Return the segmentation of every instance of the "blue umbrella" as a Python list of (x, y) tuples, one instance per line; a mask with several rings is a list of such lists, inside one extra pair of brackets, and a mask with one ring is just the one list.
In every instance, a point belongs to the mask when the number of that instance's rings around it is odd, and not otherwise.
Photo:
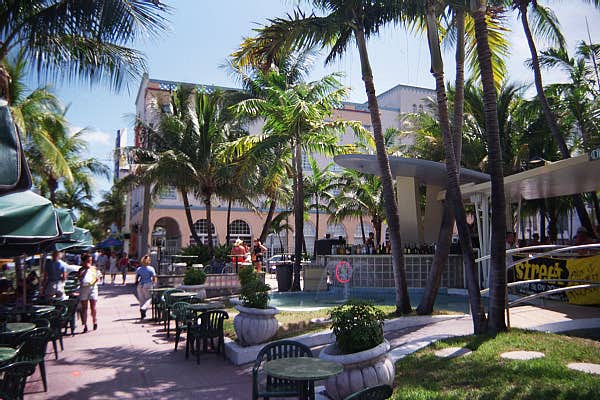
[(96, 245), (96, 248), (105, 248), (118, 247), (122, 247), (124, 243), (120, 240), (112, 237), (110, 237)]

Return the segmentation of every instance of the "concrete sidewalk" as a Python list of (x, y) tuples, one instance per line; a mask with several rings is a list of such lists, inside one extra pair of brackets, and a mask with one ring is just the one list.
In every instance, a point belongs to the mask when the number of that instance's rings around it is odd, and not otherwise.
[[(65, 350), (59, 353), (59, 360), (54, 360), (53, 354), (48, 353), (46, 363), (49, 390), (44, 394), (38, 370), (29, 380), (26, 389), (26, 399), (103, 399), (126, 398), (161, 399), (205, 399), (218, 400), (251, 398), (251, 373), (249, 365), (236, 367), (214, 354), (203, 354), (199, 366), (193, 357), (185, 361), (185, 340), (179, 344), (179, 350), (174, 352), (174, 336), (167, 340), (161, 326), (151, 322), (141, 322), (133, 284), (125, 286), (100, 285), (100, 298), (98, 304), (98, 330), (82, 334), (80, 325), (74, 337), (64, 337)], [(385, 333), (392, 346), (392, 358), (398, 359), (442, 338), (472, 333), (472, 324), (469, 316), (458, 316), (454, 319)], [(576, 308), (562, 306), (546, 309), (530, 306), (523, 306), (511, 310), (511, 326), (533, 329), (540, 327), (547, 331), (548, 324), (569, 322), (575, 314), (578, 318), (596, 318), (600, 316), (598, 308)]]

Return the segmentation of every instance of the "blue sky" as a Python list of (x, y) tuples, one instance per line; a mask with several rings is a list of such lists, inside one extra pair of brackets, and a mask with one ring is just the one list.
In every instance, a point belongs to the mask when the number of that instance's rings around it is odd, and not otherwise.
[[(174, 9), (169, 18), (172, 28), (162, 39), (135, 43), (135, 47), (146, 54), (149, 74), (151, 78), (228, 86), (236, 86), (222, 67), (229, 53), (236, 49), (244, 36), (252, 35), (252, 30), (270, 18), (281, 16), (292, 9), (294, 2), (279, 0), (230, 0), (208, 1), (186, 0), (165, 0)], [(135, 97), (140, 81), (132, 81), (117, 94), (104, 86), (75, 83), (53, 83), (55, 93), (70, 107), (67, 116), (74, 128), (86, 127), (90, 154), (112, 166), (111, 156), (117, 129), (128, 128), (131, 136), (131, 123), (135, 108)], [(428, 48), (424, 38), (415, 36), (400, 28), (389, 27), (383, 30), (380, 35), (368, 43), (377, 92), (381, 93), (399, 83), (433, 88), (434, 82), (429, 72)], [(550, 2), (558, 17), (571, 51), (577, 42), (587, 38), (585, 16), (589, 19), (592, 41), (600, 43), (600, 12), (580, 1), (572, 1)], [(340, 60), (325, 68), (321, 59), (316, 61), (310, 79), (317, 79), (327, 73), (340, 72), (344, 74), (343, 83), (353, 89), (348, 100), (361, 102), (366, 101), (357, 52), (353, 49)], [(508, 61), (509, 75), (512, 81), (532, 83), (532, 73), (523, 65), (530, 53), (515, 14), (506, 16), (510, 26), (511, 54)], [(444, 60), (447, 79), (453, 79), (453, 54), (447, 53)], [(545, 84), (565, 79), (559, 71), (551, 71), (544, 74)], [(110, 182), (103, 178), (96, 178), (96, 193), (110, 188)], [(30, 86), (38, 85), (38, 79), (31, 77)], [(540, 43), (537, 48), (543, 49), (545, 45)]]

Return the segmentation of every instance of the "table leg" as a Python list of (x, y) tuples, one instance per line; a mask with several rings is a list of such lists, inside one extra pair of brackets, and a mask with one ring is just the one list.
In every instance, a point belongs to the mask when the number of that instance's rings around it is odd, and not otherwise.
[(298, 382), (299, 388), (299, 399), (302, 400), (313, 400), (315, 399), (315, 395), (314, 390), (311, 390), (312, 385), (311, 384), (312, 381), (300, 381)]

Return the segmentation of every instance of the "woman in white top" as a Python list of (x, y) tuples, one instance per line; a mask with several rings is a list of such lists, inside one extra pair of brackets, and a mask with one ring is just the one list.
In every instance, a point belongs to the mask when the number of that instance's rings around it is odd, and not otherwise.
[(111, 284), (113, 284), (114, 285), (116, 277), (116, 275), (120, 272), (118, 268), (118, 259), (116, 253), (113, 251), (110, 256), (109, 261), (109, 272), (111, 276)]
[(82, 266), (78, 272), (80, 284), (80, 298), (82, 311), (81, 318), (84, 326), (83, 333), (88, 332), (87, 321), (87, 314), (88, 304), (89, 302), (93, 323), (93, 329), (96, 330), (98, 326), (97, 323), (96, 306), (98, 295), (98, 290), (97, 283), (99, 274), (96, 267), (92, 266), (92, 256), (85, 252), (81, 257)]

